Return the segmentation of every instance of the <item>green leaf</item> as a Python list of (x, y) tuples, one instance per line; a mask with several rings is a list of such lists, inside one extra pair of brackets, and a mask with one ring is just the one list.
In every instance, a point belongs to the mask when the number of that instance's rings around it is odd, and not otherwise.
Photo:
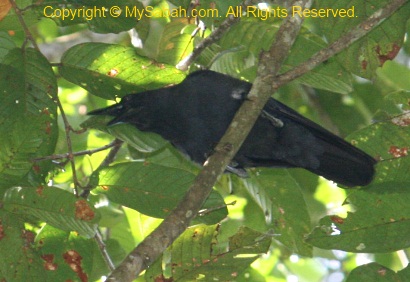
[[(233, 236), (229, 239), (229, 243), (225, 242), (219, 243), (217, 239), (219, 229), (219, 225), (210, 226), (198, 225), (189, 228), (175, 241), (162, 258), (156, 261), (152, 267), (150, 267), (145, 276), (151, 280), (156, 278), (169, 276), (175, 281), (194, 281), (200, 278), (209, 281), (229, 281), (236, 277), (248, 267), (259, 255), (268, 251), (271, 241), (270, 237), (263, 234), (247, 228), (242, 228)], [(161, 267), (165, 262), (165, 270)]]
[[(410, 228), (410, 209), (408, 205), (410, 198), (410, 194), (408, 191), (409, 182), (406, 183), (386, 181), (382, 183), (376, 183), (367, 187), (366, 189), (355, 191), (348, 196), (346, 202), (355, 207), (355, 212), (348, 212), (347, 218), (342, 218), (338, 216), (328, 216), (320, 220), (320, 226), (316, 227), (308, 237), (306, 241), (317, 247), (325, 249), (337, 249), (352, 252), (364, 252), (369, 253), (390, 252), (410, 247), (410, 242), (407, 237), (402, 235), (407, 233)], [(410, 166), (407, 163), (407, 170)]]
[(81, 235), (90, 238), (94, 236), (96, 231), (99, 215), (95, 209), (87, 203), (85, 199), (75, 197), (72, 193), (53, 187), (43, 187), (14, 187), (9, 189), (4, 196), (4, 208), (11, 212), (28, 216), (34, 216), (38, 219), (63, 230), (68, 231), (76, 231)]
[(308, 256), (312, 256), (312, 248), (304, 242), (304, 238), (309, 231), (310, 227), (310, 218), (304, 198), (298, 183), (292, 178), (286, 170), (257, 169), (252, 171), (252, 177), (244, 180), (245, 185), (249, 193), (259, 205), (263, 214), (265, 215), (269, 227), (273, 229), (275, 233), (280, 235), (275, 238), (293, 251), (301, 255)]
[(398, 91), (399, 90), (410, 90), (410, 82), (408, 78), (410, 75), (410, 70), (407, 66), (395, 61), (387, 61), (382, 68), (377, 69), (378, 81), (379, 81), (387, 85), (390, 89)]
[[(351, 46), (336, 57), (342, 65), (350, 71), (360, 76), (367, 78), (373, 78), (378, 67), (383, 65), (385, 61), (394, 59), (403, 44), (406, 22), (410, 16), (410, 3), (407, 3), (399, 10), (373, 30), (366, 36), (356, 42)], [(347, 9), (354, 8), (354, 15), (348, 18), (336, 17), (330, 17), (325, 21), (320, 18), (321, 27), (331, 43), (348, 32), (376, 11), (390, 2), (387, 0), (381, 0), (363, 1), (359, 0), (347, 1), (332, 0), (325, 3), (323, 8), (332, 8), (333, 10), (342, 8)], [(321, 1), (317, 1), (319, 5), (323, 5)]]
[(166, 24), (163, 28), (158, 25), (151, 24), (150, 37), (147, 38), (146, 45), (144, 45), (143, 52), (147, 57), (154, 59), (159, 62), (163, 62), (172, 65), (176, 65), (183, 57), (187, 55), (186, 50), (192, 50), (193, 46), (191, 39), (191, 35), (183, 32), (186, 27), (186, 23), (181, 20), (176, 20)]
[[(56, 105), (51, 97), (57, 94), (56, 79), (50, 65), (44, 57), (34, 49), (21, 50), (16, 48), (9, 51), (0, 65), (0, 87), (1, 91), (0, 96), (2, 102), (0, 106), (0, 142), (2, 146), (0, 153), (0, 183), (3, 190), (19, 183), (20, 179), (26, 175), (33, 166), (32, 158), (53, 154), (57, 140), (58, 128), (56, 119), (57, 111)], [(51, 165), (51, 161), (47, 161), (37, 164), (34, 168), (34, 172), (44, 179)]]
[(106, 116), (105, 117), (99, 116), (93, 116), (80, 125), (84, 128), (92, 128), (100, 130), (108, 133), (121, 140), (125, 141), (129, 145), (136, 149), (140, 152), (144, 153), (148, 153), (156, 151), (164, 147), (168, 142), (159, 135), (151, 132), (142, 132), (138, 130), (135, 126), (128, 124), (116, 124), (111, 126), (107, 126), (107, 123), (113, 118)]
[[(103, 169), (97, 172), (99, 175), (99, 185), (94, 191), (100, 193), (106, 194), (110, 200), (133, 209), (137, 210), (142, 213), (153, 217), (162, 218), (166, 217), (176, 206), (180, 201), (192, 183), (195, 176), (191, 173), (181, 169), (169, 167), (147, 162), (130, 162), (117, 164)], [(225, 207), (197, 219), (210, 224), (220, 221), (228, 214), (222, 198), (217, 192), (213, 191), (204, 205), (203, 209), (210, 208)]]
[(97, 96), (107, 99), (115, 99), (116, 96), (121, 97), (127, 94), (160, 88), (175, 83), (182, 81), (185, 76), (173, 67), (168, 65), (155, 63), (147, 58), (137, 55), (134, 48), (126, 47), (119, 45), (115, 45), (99, 43), (86, 43), (76, 45), (67, 51), (62, 58), (62, 66), (60, 70), (61, 75), (68, 80), (82, 87)]
[[(353, 144), (364, 150), (372, 156), (376, 156), (382, 160), (388, 160), (400, 156), (400, 151), (403, 150), (402, 154), (406, 155), (405, 151), (408, 145), (408, 140), (410, 140), (410, 127), (406, 126), (406, 114), (401, 116), (393, 117), (388, 117), (390, 120), (377, 122), (350, 135), (349, 138)], [(403, 177), (406, 177), (406, 173), (404, 173)], [(384, 162), (380, 165), (383, 166)]]
[(395, 281), (399, 282), (403, 282), (408, 281), (409, 277), (409, 268), (408, 266), (403, 270), (396, 273), (392, 270), (384, 266), (377, 263), (371, 263), (362, 265), (354, 269), (347, 278), (345, 282), (366, 282), (370, 281), (387, 282)]
[[(389, 94), (386, 96), (386, 100), (392, 101), (396, 104), (404, 108), (402, 109), (404, 110), (410, 110), (410, 91), (400, 90)], [(403, 115), (398, 117), (395, 121), (395, 124), (404, 126), (409, 124), (410, 122), (408, 113), (404, 113)]]
[(31, 281), (45, 281), (45, 275), (41, 260), (37, 252), (33, 247), (33, 243), (35, 234), (30, 231), (25, 230), (23, 221), (18, 217), (0, 208), (0, 277), (6, 281), (14, 281), (18, 282)]
[[(93, 239), (87, 239), (77, 235), (72, 232), (67, 232), (53, 227), (49, 225), (45, 225), (40, 231), (36, 237), (35, 242), (40, 254), (41, 259), (43, 263), (43, 270), (40, 272), (48, 278), (42, 281), (59, 281), (63, 276), (65, 280), (78, 281), (89, 281), (91, 271), (95, 262), (94, 259), (96, 256), (92, 255), (99, 251)], [(106, 266), (100, 264), (100, 275), (106, 274), (107, 272)]]
[(9, 51), (15, 48), (16, 48), (16, 46), (14, 42), (13, 42), (11, 38), (6, 32), (0, 31), (0, 64), (3, 60), (3, 59)]
[(145, 153), (153, 152), (158, 150), (164, 147), (168, 142), (159, 135), (155, 133), (149, 132), (142, 132), (137, 129), (133, 126), (129, 124), (119, 124), (107, 127), (107, 131), (112, 135), (124, 141), (129, 145), (133, 147), (139, 151)]

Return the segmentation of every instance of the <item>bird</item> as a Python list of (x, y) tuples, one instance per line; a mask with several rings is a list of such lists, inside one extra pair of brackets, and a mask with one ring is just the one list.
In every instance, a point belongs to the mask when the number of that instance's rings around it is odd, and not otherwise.
[[(208, 70), (199, 70), (188, 75), (181, 83), (167, 87), (124, 96), (118, 104), (89, 112), (88, 115), (105, 115), (114, 117), (106, 126), (122, 123), (131, 124), (141, 131), (157, 133), (169, 142), (185, 156), (195, 163), (202, 165), (209, 156), (227, 129), (238, 109), (246, 99), (253, 84), (224, 74)], [(252, 129), (226, 170), (242, 177), (247, 177), (246, 169), (259, 167), (272, 168), (302, 168), (339, 184), (344, 188), (368, 185), (374, 178), (376, 160), (366, 153), (275, 99), (271, 97), (264, 107)]]

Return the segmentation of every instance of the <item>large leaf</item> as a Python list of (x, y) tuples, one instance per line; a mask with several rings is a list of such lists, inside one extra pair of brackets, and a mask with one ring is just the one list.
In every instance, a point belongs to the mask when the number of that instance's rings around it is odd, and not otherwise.
[(18, 282), (31, 281), (45, 281), (45, 275), (41, 260), (33, 247), (34, 238), (35, 234), (29, 231), (24, 228), (24, 222), (3, 209), (0, 209), (0, 225), (1, 229), (0, 236), (0, 277), (5, 281), (14, 281)]
[(94, 239), (87, 239), (76, 234), (60, 230), (49, 225), (45, 225), (36, 236), (35, 243), (42, 261), (43, 265), (41, 273), (47, 277), (44, 281), (60, 281), (64, 276), (64, 280), (79, 281), (91, 281), (91, 271), (97, 266), (101, 275), (105, 274), (107, 270), (105, 265), (97, 260), (95, 255), (97, 248)]
[(72, 193), (53, 187), (43, 187), (14, 187), (9, 189), (6, 193), (3, 200), (4, 208), (11, 212), (28, 216), (34, 216), (39, 220), (49, 223), (51, 225), (66, 231), (76, 231), (81, 235), (89, 238), (94, 236), (96, 231), (99, 216), (97, 212), (93, 207), (89, 205), (85, 199), (75, 197)]
[[(132, 162), (117, 164), (103, 169), (97, 172), (93, 177), (98, 177), (99, 181), (98, 187), (93, 191), (106, 194), (109, 199), (115, 202), (139, 211), (140, 212), (153, 217), (163, 218), (167, 216), (172, 209), (178, 204), (192, 183), (195, 176), (191, 173), (181, 169), (169, 167), (147, 162)], [(227, 212), (226, 208), (222, 208), (197, 219), (207, 223), (213, 223), (218, 222), (226, 216)], [(224, 203), (223, 199), (217, 192), (213, 191), (202, 208), (208, 208), (223, 207)]]
[[(401, 115), (396, 117), (388, 117), (388, 121), (383, 121), (377, 122), (349, 136), (350, 141), (357, 145), (371, 155), (375, 156), (383, 160), (391, 159), (400, 156), (401, 150), (404, 157), (406, 154), (405, 152), (408, 145), (408, 140), (410, 140), (410, 127), (407, 126), (406, 119), (407, 115)], [(406, 177), (406, 173), (404, 173), (403, 177)]]
[[(382, 183), (376, 183), (362, 190), (356, 191), (349, 195), (346, 202), (354, 206), (355, 212), (348, 212), (346, 219), (335, 215), (326, 217), (321, 220), (319, 224), (308, 237), (307, 241), (313, 245), (325, 249), (337, 249), (352, 252), (364, 252), (368, 253), (391, 252), (410, 247), (410, 239), (406, 235), (410, 229), (410, 209), (408, 203), (410, 199), (410, 194), (408, 191), (410, 181), (402, 182), (385, 181)], [(407, 164), (401, 163), (408, 170), (410, 167), (410, 162), (407, 160)]]
[[(374, 77), (376, 68), (383, 65), (386, 60), (392, 60), (398, 53), (403, 43), (406, 25), (406, 21), (410, 18), (410, 3), (407, 3), (397, 12), (373, 30), (366, 36), (359, 40), (339, 55), (337, 57), (340, 62), (348, 69), (354, 73), (363, 77), (370, 78)], [(318, 8), (330, 8), (334, 10), (343, 8), (346, 9), (353, 9), (354, 13), (347, 17), (329, 17), (326, 21), (320, 20), (321, 25), (330, 42), (334, 41), (352, 29), (377, 10), (390, 2), (387, 0), (371, 0), (367, 1), (355, 0), (332, 0), (325, 3), (317, 0)]]
[(400, 282), (404, 282), (409, 280), (410, 274), (410, 270), (409, 266), (402, 270), (396, 273), (392, 270), (384, 266), (377, 263), (371, 263), (362, 265), (354, 269), (350, 274), (346, 280), (346, 282), (366, 282), (370, 281), (387, 282), (393, 282), (391, 281)]
[(106, 99), (114, 99), (131, 93), (145, 91), (162, 87), (179, 82), (186, 76), (171, 66), (157, 63), (145, 57), (142, 57), (136, 54), (134, 49), (129, 47), (99, 43), (85, 43), (74, 46), (65, 53), (62, 58), (62, 66), (60, 70), (61, 75), (68, 80), (84, 88), (93, 94)]
[[(234, 278), (239, 276), (259, 255), (268, 251), (271, 241), (270, 237), (247, 228), (242, 228), (233, 236), (229, 240), (229, 244), (218, 242), (217, 237), (219, 233), (218, 225), (211, 226), (197, 225), (186, 230), (171, 246), (164, 256), (157, 260), (155, 264), (147, 271), (146, 275), (150, 280), (163, 279), (170, 274), (173, 281), (195, 281), (200, 278), (209, 281), (229, 281)], [(165, 262), (165, 270), (163, 267)]]
[(186, 23), (182, 20), (175, 20), (163, 26), (151, 22), (150, 31), (149, 36), (142, 50), (145, 55), (159, 62), (163, 62), (172, 65), (176, 65), (181, 59), (183, 57), (187, 55), (186, 50), (192, 50), (191, 35), (185, 32)]
[(298, 184), (286, 170), (279, 170), (259, 169), (252, 172), (252, 177), (244, 181), (249, 193), (255, 200), (261, 208), (260, 212), (265, 215), (269, 227), (273, 229), (276, 234), (278, 234), (277, 239), (293, 251), (301, 255), (308, 256), (312, 255), (312, 248), (304, 242), (305, 235), (309, 232), (310, 226), (310, 219), (305, 201), (300, 188)]
[[(1, 63), (8, 52), (16, 47), (15, 43), (14, 43), (9, 35), (5, 32), (0, 31), (0, 63)], [(9, 3), (7, 0), (6, 3)]]
[(129, 124), (122, 123), (111, 126), (106, 126), (106, 124), (113, 118), (108, 116), (104, 117), (98, 116), (93, 116), (83, 123), (81, 125), (82, 127), (87, 128), (92, 128), (104, 131), (124, 141), (129, 145), (141, 152), (146, 153), (153, 152), (158, 150), (164, 147), (168, 142), (157, 134), (150, 132), (142, 132), (133, 126)]
[[(31, 49), (22, 50), (17, 48), (9, 51), (0, 65), (0, 87), (2, 91), (0, 95), (2, 103), (0, 105), (0, 142), (2, 146), (0, 153), (0, 186), (2, 190), (19, 183), (19, 180), (29, 172), (33, 166), (32, 158), (53, 154), (57, 138), (56, 105), (51, 97), (57, 94), (56, 79), (48, 62), (38, 51)], [(43, 180), (51, 164), (49, 160), (35, 166), (34, 172), (40, 175)]]

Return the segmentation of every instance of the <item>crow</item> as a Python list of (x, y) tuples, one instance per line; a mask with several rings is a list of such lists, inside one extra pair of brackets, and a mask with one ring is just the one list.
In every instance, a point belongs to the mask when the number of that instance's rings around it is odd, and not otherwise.
[[(120, 103), (90, 112), (89, 115), (106, 115), (114, 117), (108, 124), (128, 123), (140, 130), (157, 133), (197, 164), (203, 164), (228, 127), (241, 104), (246, 100), (252, 84), (226, 75), (208, 70), (192, 72), (179, 84), (169, 87), (124, 96)], [(364, 152), (278, 101), (270, 97), (248, 136), (226, 170), (246, 177), (246, 168), (258, 167), (281, 168), (302, 168), (347, 187), (367, 185), (372, 181), (375, 171), (376, 160)]]

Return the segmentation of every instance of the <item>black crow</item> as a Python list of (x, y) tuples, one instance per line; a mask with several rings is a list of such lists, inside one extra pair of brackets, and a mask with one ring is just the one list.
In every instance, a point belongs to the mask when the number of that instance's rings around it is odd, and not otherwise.
[[(119, 104), (90, 112), (89, 115), (107, 115), (115, 117), (107, 124), (128, 123), (143, 131), (156, 132), (196, 163), (203, 164), (226, 130), (251, 88), (252, 84), (213, 71), (205, 70), (195, 72), (187, 76), (185, 80), (178, 85), (124, 96)], [(227, 169), (241, 176), (246, 175), (245, 168), (256, 167), (303, 168), (345, 186), (365, 186), (373, 180), (375, 159), (337, 136), (278, 101), (270, 98), (253, 128)]]

